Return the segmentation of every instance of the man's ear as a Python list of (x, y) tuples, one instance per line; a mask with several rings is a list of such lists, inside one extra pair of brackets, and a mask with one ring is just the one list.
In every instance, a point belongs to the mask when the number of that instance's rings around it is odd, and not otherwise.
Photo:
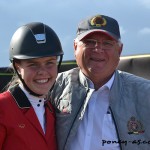
[(77, 46), (77, 42), (78, 41), (74, 40), (74, 55), (76, 59), (76, 54)]
[(119, 54), (121, 55), (123, 47), (123, 43), (122, 42), (119, 48)]
[(77, 48), (77, 43), (75, 39), (74, 42), (74, 52)]
[(118, 42), (116, 46), (117, 46), (116, 49), (118, 51), (119, 57), (121, 55), (123, 47), (123, 43), (119, 42)]

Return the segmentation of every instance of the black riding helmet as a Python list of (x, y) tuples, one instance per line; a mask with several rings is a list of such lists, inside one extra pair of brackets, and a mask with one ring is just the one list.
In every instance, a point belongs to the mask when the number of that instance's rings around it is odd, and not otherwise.
[(30, 23), (23, 26), (18, 29), (14, 34), (11, 40), (10, 45), (10, 61), (12, 61), (15, 59), (27, 59), (44, 57), (53, 56), (62, 56), (63, 54), (63, 52), (60, 41), (58, 37), (54, 31), (48, 26), (42, 23), (36, 22), (32, 23)]
[(60, 66), (62, 61), (63, 53), (64, 55), (60, 41), (56, 33), (48, 26), (42, 23), (38, 22), (33, 22), (25, 25), (24, 25), (17, 29), (17, 30), (12, 37), (10, 44), (9, 54), (9, 58), (10, 60), (13, 64), (13, 66), (18, 76), (27, 90), (33, 95), (38, 96), (42, 96), (36, 93), (35, 93), (28, 88), (24, 81), (21, 77), (17, 71), (14, 64), (16, 59), (17, 60), (28, 59), (45, 57), (54, 56), (60, 56), (59, 64), (58, 65), (58, 70)]

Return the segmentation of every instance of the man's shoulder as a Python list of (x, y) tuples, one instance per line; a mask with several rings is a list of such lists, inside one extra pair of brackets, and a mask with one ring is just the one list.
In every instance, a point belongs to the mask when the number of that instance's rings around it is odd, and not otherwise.
[(136, 85), (138, 87), (149, 88), (150, 90), (150, 80), (144, 78), (133, 74), (121, 71), (118, 71), (120, 78), (124, 84), (125, 85), (130, 86), (134, 85), (132, 86), (135, 86), (136, 89)]
[(56, 80), (61, 80), (72, 79), (76, 78), (75, 79), (79, 76), (79, 70), (81, 70), (77, 67), (78, 68), (74, 68), (64, 72), (59, 73)]
[(139, 81), (139, 82), (143, 81), (141, 82), (146, 82), (150, 83), (150, 80), (144, 78), (130, 73), (118, 70), (119, 75), (124, 79), (127, 80)]

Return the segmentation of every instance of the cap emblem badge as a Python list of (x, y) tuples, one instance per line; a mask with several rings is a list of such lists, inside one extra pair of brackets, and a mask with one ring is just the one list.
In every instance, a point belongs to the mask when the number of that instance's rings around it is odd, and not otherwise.
[(91, 26), (102, 27), (100, 26), (105, 26), (107, 23), (106, 19), (104, 17), (100, 16), (95, 16), (97, 17), (92, 18), (90, 22)]

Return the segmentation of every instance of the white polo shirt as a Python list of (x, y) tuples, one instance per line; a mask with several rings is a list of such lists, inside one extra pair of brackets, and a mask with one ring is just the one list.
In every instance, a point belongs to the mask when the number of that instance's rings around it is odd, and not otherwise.
[(89, 86), (91, 94), (91, 96), (88, 102), (85, 112), (78, 129), (76, 135), (73, 139), (71, 145), (70, 150), (120, 150), (119, 144), (107, 144), (102, 140), (109, 141), (118, 141), (115, 126), (111, 115), (108, 109), (109, 107), (109, 97), (110, 89), (114, 80), (115, 73), (108, 82), (96, 91), (95, 92), (94, 85), (94, 84), (82, 74), (82, 77), (86, 78), (88, 81)]

